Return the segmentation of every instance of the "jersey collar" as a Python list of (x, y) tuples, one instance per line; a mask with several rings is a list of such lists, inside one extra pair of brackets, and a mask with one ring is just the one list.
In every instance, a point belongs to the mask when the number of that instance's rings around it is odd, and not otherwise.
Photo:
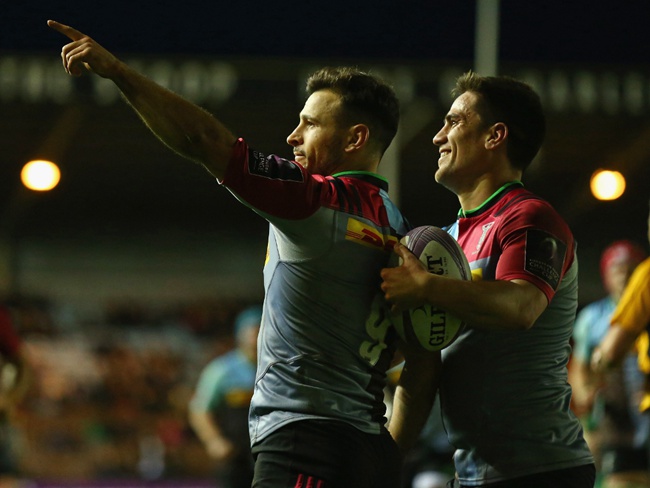
[(337, 173), (330, 175), (335, 178), (344, 177), (349, 177), (359, 179), (370, 183), (386, 191), (388, 191), (389, 182), (386, 178), (376, 173), (365, 171), (345, 171)]
[(507, 183), (502, 186), (496, 191), (478, 207), (467, 211), (465, 211), (461, 208), (458, 212), (458, 218), (463, 218), (475, 216), (491, 206), (497, 201), (505, 194), (510, 191), (516, 188), (523, 188), (524, 184), (520, 181), (513, 181)]

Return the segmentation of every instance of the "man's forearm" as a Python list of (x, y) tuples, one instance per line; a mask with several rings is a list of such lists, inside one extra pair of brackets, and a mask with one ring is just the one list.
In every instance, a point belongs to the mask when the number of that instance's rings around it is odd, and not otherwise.
[(123, 63), (119, 63), (117, 68), (111, 79), (120, 90), (126, 100), (152, 132), (167, 146), (182, 156), (202, 164), (217, 178), (222, 178), (231, 154), (236, 138), (222, 123), (205, 110), (197, 106), (132, 69)]
[(424, 425), (430, 414), (438, 387), (438, 381), (441, 365), (439, 353), (424, 353), (414, 357), (408, 354), (395, 394), (392, 414), (388, 426), (389, 431), (403, 453), (407, 452), (416, 442)]

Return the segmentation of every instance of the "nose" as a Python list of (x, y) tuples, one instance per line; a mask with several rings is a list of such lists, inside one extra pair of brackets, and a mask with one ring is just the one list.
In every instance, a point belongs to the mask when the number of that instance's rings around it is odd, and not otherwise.
[(287, 138), (287, 142), (290, 146), (295, 147), (299, 145), (300, 143), (298, 130), (297, 126), (289, 135)]
[(433, 140), (433, 144), (437, 146), (441, 145), (445, 142), (446, 138), (446, 134), (443, 127), (434, 137)]

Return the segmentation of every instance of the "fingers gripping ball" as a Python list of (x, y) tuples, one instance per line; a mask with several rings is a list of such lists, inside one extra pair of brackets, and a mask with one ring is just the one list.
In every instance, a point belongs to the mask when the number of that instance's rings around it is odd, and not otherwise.
[[(434, 226), (421, 226), (410, 231), (402, 238), (401, 243), (407, 247), (425, 266), (430, 273), (454, 279), (471, 280), (471, 271), (465, 255), (461, 247), (453, 237), (443, 230)], [(465, 324), (455, 316), (431, 305), (424, 306), (404, 311), (393, 315), (393, 324), (399, 336), (409, 344), (416, 344), (429, 351), (439, 351), (454, 342), (463, 329)]]

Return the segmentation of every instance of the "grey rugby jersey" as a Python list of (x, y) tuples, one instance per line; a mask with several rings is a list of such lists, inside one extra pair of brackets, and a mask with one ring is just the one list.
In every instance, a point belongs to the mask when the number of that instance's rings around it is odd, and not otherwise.
[(394, 243), (409, 230), (407, 222), (388, 197), (386, 182), (376, 174), (354, 172), (328, 176), (312, 175), (295, 162), (253, 151), (240, 139), (222, 183), (241, 201), (270, 222), (268, 252), (264, 269), (265, 303), (258, 345), (258, 367), (249, 423), (252, 445), (285, 424), (304, 419), (332, 419), (346, 422), (367, 433), (378, 433), (385, 420), (384, 396), (385, 374), (395, 349), (395, 336), (386, 317), (386, 306), (380, 290), (380, 270), (387, 265)]

